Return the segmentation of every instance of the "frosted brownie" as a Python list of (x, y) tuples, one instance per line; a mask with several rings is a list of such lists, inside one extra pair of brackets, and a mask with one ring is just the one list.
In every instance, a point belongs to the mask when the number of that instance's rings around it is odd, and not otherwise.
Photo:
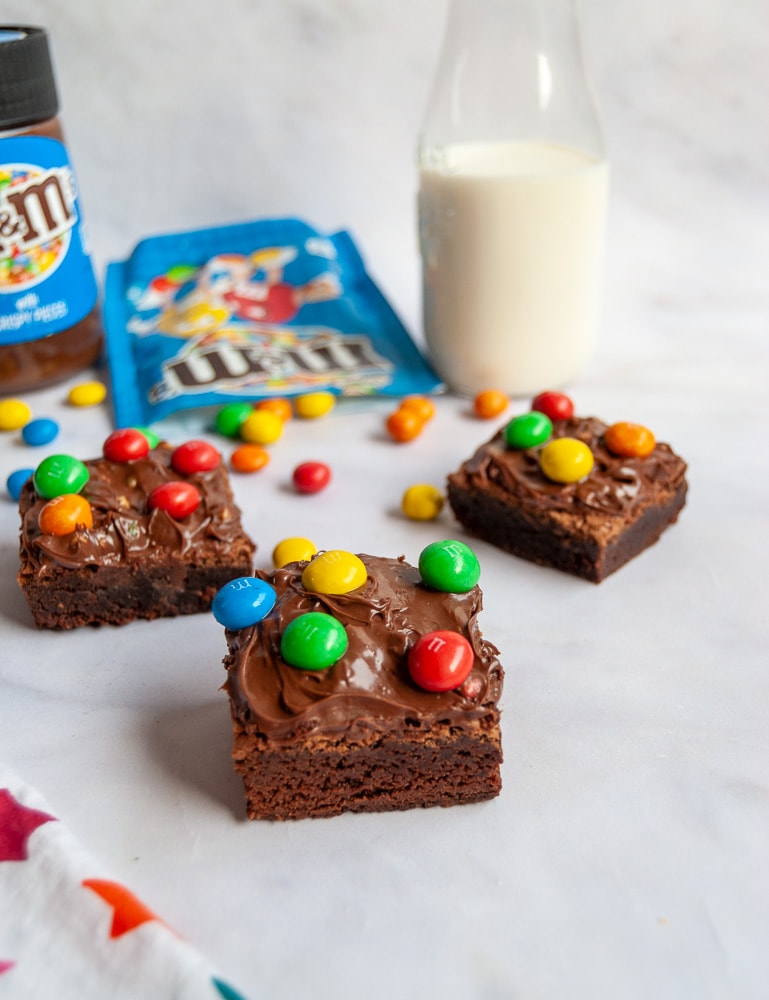
[[(19, 585), (24, 593), (38, 627), (68, 629), (91, 624), (124, 624), (136, 620), (208, 611), (215, 593), (229, 580), (252, 570), (255, 546), (244, 531), (224, 465), (220, 460), (214, 468), (185, 474), (172, 469), (173, 446), (163, 442), (139, 459), (122, 461), (100, 458), (80, 463), (88, 471), (87, 483), (77, 492), (91, 510), (92, 525), (77, 524), (71, 532), (57, 534), (41, 529), (41, 513), (48, 502), (30, 479), (22, 489), (19, 503), (21, 516)], [(195, 510), (183, 516), (149, 504), (151, 491), (170, 483), (194, 487), (200, 499)]]
[[(399, 559), (360, 555), (365, 568), (365, 584), (347, 594), (325, 594), (306, 589), (302, 575), (309, 563), (300, 562), (257, 576), (275, 590), (275, 606), (264, 619), (249, 627), (225, 631), (230, 652), (225, 661), (234, 732), (233, 764), (243, 779), (249, 818), (280, 820), (336, 815), (343, 812), (383, 811), (478, 802), (499, 794), (501, 752), (498, 703), (504, 676), (497, 649), (482, 637), (477, 621), (483, 599), (478, 585), (463, 593), (439, 592), (425, 583), (418, 569)], [(291, 622), (310, 611), (330, 615), (343, 626), (349, 644), (335, 665), (322, 670), (302, 670), (284, 660), (282, 638)], [(440, 692), (425, 690), (414, 681), (407, 661), (419, 637), (444, 629), (469, 646), (468, 675), (459, 688)]]

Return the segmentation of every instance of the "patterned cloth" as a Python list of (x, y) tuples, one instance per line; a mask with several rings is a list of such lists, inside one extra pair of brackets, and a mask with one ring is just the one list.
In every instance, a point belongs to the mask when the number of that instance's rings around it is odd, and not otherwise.
[(243, 1000), (243, 996), (216, 976), (205, 958), (178, 936), (124, 885), (110, 879), (51, 811), (37, 792), (0, 764), (0, 995), (22, 1000), (76, 999), (83, 1000)]

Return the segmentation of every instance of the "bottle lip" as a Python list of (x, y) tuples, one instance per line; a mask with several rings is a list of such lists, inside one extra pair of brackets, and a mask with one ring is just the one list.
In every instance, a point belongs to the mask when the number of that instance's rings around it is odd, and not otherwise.
[(59, 109), (59, 104), (47, 33), (45, 29), (37, 26), (0, 24), (0, 130), (34, 124), (56, 116)]

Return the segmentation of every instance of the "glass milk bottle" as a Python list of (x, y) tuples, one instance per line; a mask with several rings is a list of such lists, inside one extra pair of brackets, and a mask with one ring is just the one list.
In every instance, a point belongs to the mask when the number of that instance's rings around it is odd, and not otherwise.
[(420, 186), (418, 208), (423, 277), (424, 337), (435, 369), (452, 390), (465, 394), (496, 387), (518, 397), (566, 386), (582, 371), (594, 348), (599, 328), (608, 170), (599, 115), (583, 61), (575, 0), (451, 0), (441, 55), (419, 143)]

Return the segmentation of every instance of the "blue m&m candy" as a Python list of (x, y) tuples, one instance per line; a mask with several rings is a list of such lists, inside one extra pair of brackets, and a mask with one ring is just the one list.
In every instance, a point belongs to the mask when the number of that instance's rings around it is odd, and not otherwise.
[(14, 501), (18, 501), (23, 487), (33, 474), (35, 470), (30, 468), (22, 468), (16, 470), (9, 474), (6, 481), (7, 492)]
[(418, 566), (423, 581), (434, 590), (450, 593), (464, 593), (472, 590), (478, 582), (480, 575), (480, 567), (477, 557), (470, 547), (458, 540), (444, 540), (432, 543), (425, 548), (420, 555)]
[(267, 583), (255, 577), (241, 577), (231, 581), (219, 590), (212, 603), (212, 612), (216, 620), (227, 629), (236, 630), (248, 627), (262, 620), (273, 609), (276, 599), (275, 589)]
[(28, 422), (22, 429), (22, 438), (27, 445), (36, 447), (45, 445), (53, 441), (57, 436), (59, 432), (59, 424), (54, 420), (50, 418), (37, 418)]

